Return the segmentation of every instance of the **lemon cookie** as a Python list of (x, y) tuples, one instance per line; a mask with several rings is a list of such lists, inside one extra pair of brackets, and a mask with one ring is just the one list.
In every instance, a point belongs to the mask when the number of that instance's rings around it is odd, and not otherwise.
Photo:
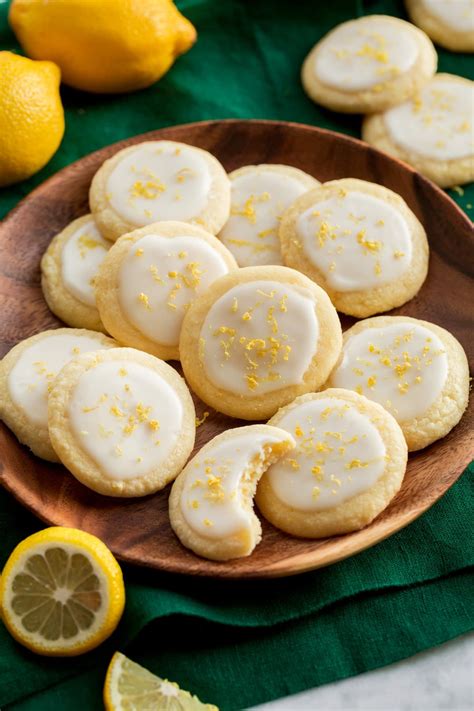
[(330, 377), (328, 385), (352, 389), (381, 404), (397, 419), (403, 431), (410, 451), (418, 450), (443, 437), (459, 422), (467, 406), (469, 393), (469, 370), (466, 356), (461, 345), (449, 332), (432, 323), (403, 316), (397, 317), (384, 317), (367, 319), (358, 323), (344, 333), (344, 345), (340, 360)]
[(0, 363), (0, 417), (15, 434), (21, 443), (26, 444), (37, 456), (50, 461), (59, 461), (51, 444), (48, 432), (47, 407), (48, 394), (56, 375), (63, 366), (72, 359), (85, 352), (111, 348), (117, 345), (115, 341), (93, 331), (64, 328), (48, 330), (26, 339), (13, 347)]
[(460, 52), (474, 52), (474, 0), (405, 0), (406, 7), (411, 20), (427, 34), (432, 40), (451, 51)]
[(45, 299), (51, 311), (67, 324), (74, 327), (105, 331), (95, 304), (94, 281), (100, 265), (110, 247), (110, 241), (104, 239), (99, 232), (93, 217), (89, 214), (74, 220), (52, 240), (41, 261), (42, 281), (42, 288)]
[(192, 398), (184, 381), (175, 370), (162, 361), (148, 354), (129, 348), (118, 348), (108, 351), (97, 351), (78, 358), (63, 368), (57, 378), (50, 394), (48, 411), (51, 442), (59, 458), (77, 479), (90, 488), (102, 494), (119, 497), (143, 496), (161, 489), (177, 475), (184, 465), (194, 445), (195, 431), (195, 413)]
[(253, 166), (245, 166), (229, 174), (231, 185), (231, 215), (218, 236), (232, 253), (241, 267), (282, 263), (278, 233), (279, 221), (284, 211), (297, 197), (320, 184), (316, 179), (296, 168), (284, 165), (261, 164)]
[(305, 392), (316, 389), (324, 382), (338, 358), (341, 346), (341, 328), (337, 314), (326, 293), (302, 274), (282, 266), (262, 266), (242, 268), (215, 281), (207, 292), (193, 302), (184, 319), (179, 344), (180, 356), (185, 376), (194, 392), (205, 402), (225, 414), (249, 420), (263, 419), (274, 414), (279, 407)]
[(169, 501), (169, 511), (171, 526), (183, 545), (204, 557), (215, 560), (226, 560), (250, 555), (261, 539), (261, 525), (253, 510), (253, 500), (258, 481), (266, 469), (295, 446), (294, 438), (284, 430), (266, 425), (252, 425), (225, 431), (208, 442), (186, 466), (173, 485)]
[(401, 487), (407, 465), (407, 446), (401, 430), (395, 419), (381, 406), (355, 393), (342, 389), (330, 389), (320, 393), (303, 395), (281, 410), (270, 420), (270, 424), (286, 430), (295, 437), (296, 448), (270, 467), (261, 479), (257, 489), (256, 502), (261, 512), (273, 525), (295, 536), (317, 538), (342, 534), (361, 529), (368, 524), (385, 509)]
[(426, 234), (420, 222), (399, 195), (378, 184), (349, 178), (329, 182), (298, 198), (283, 216), (279, 232), (284, 260), (288, 266), (298, 269), (323, 287), (339, 311), (359, 318), (394, 308), (401, 305), (413, 297), (421, 287), (427, 275), (429, 252)]
[(409, 100), (385, 112), (366, 117), (362, 127), (362, 137), (370, 144), (407, 162), (427, 177), (442, 187), (448, 187), (474, 180), (474, 128), (473, 124), (474, 82), (464, 78), (448, 74), (437, 74), (434, 78)]
[(335, 111), (351, 113), (365, 113), (383, 110), (404, 101), (425, 84), (435, 73), (437, 65), (437, 56), (432, 43), (425, 33), (408, 22), (390, 16), (374, 15), (351, 20), (339, 25), (319, 41), (307, 56), (302, 68), (302, 80), (305, 91), (316, 102)]
[(238, 268), (234, 258), (216, 237), (196, 226), (178, 222), (161, 222), (124, 235), (114, 244), (102, 265), (96, 283), (97, 303), (102, 320), (108, 330), (120, 343), (146, 351), (166, 360), (179, 358), (179, 336), (184, 315), (192, 300), (205, 291), (215, 279)]
[(215, 235), (220, 230), (229, 216), (230, 204), (230, 184), (224, 169), (217, 159), (205, 150), (185, 144), (171, 141), (148, 141), (122, 150), (103, 164), (92, 180), (89, 197), (91, 210), (102, 234), (110, 240), (114, 241), (123, 234), (155, 222), (174, 220), (197, 223)]

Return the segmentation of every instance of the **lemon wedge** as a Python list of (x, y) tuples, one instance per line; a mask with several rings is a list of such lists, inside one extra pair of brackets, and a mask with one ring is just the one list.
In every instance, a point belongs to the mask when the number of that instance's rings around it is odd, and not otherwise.
[(102, 643), (115, 629), (121, 617), (125, 601), (125, 593), (121, 569), (111, 552), (98, 538), (80, 530), (62, 527), (51, 527), (34, 534), (20, 543), (11, 554), (2, 573), (0, 584), (0, 611), (4, 624), (17, 641), (36, 653), (53, 656), (73, 656), (87, 652)]
[(156, 676), (143, 667), (118, 652), (113, 656), (109, 665), (104, 686), (104, 702), (106, 711), (219, 711), (216, 706), (203, 703), (195, 696), (186, 691), (180, 689), (177, 684)]

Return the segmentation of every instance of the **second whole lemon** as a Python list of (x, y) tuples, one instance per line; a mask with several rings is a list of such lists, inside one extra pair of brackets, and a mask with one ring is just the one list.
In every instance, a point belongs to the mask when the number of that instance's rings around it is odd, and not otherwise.
[(64, 113), (59, 93), (60, 71), (56, 65), (48, 61), (34, 61), (8, 51), (0, 51), (0, 186), (6, 186), (30, 177), (44, 166), (56, 151), (62, 139), (64, 131)]
[(96, 93), (111, 93), (131, 91), (147, 87), (156, 81), (171, 67), (177, 56), (187, 51), (196, 40), (196, 31), (192, 24), (179, 12), (172, 0), (55, 0), (47, 3), (34, 0), (13, 0), (9, 14), (9, 21), (24, 50), (31, 58), (55, 61), (60, 67), (64, 83), (76, 88)]

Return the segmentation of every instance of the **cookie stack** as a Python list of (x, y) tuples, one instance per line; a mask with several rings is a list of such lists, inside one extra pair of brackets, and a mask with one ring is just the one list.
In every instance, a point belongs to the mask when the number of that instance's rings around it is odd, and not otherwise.
[(406, 0), (407, 9), (415, 25), (390, 16), (366, 16), (339, 25), (319, 41), (307, 56), (302, 68), (302, 81), (309, 98), (334, 111), (366, 114), (362, 127), (362, 137), (369, 143), (407, 162), (442, 187), (449, 187), (474, 180), (473, 108), (474, 102), (474, 82), (458, 76), (443, 73), (435, 74), (437, 67), (437, 55), (430, 38), (453, 51), (474, 51), (474, 6), (471, 0), (457, 0), (450, 2), (435, 0)]
[[(169, 500), (170, 523), (182, 543), (199, 555), (220, 561), (251, 554), (261, 537), (261, 524), (253, 509), (254, 497), (264, 518), (291, 535), (315, 538), (345, 533), (365, 527), (387, 506), (402, 485), (409, 450), (421, 449), (447, 433), (459, 421), (468, 402), (467, 358), (455, 338), (436, 325), (406, 317), (374, 316), (410, 301), (420, 289), (428, 273), (429, 245), (423, 227), (400, 195), (374, 183), (347, 178), (323, 184), (294, 167), (275, 165), (245, 166), (228, 175), (214, 156), (198, 148), (166, 140), (133, 145), (105, 162), (93, 179), (90, 192), (91, 213), (75, 221), (53, 239), (41, 262), (43, 292), (51, 310), (72, 327), (40, 333), (15, 346), (0, 364), (0, 415), (17, 436), (40, 457), (62, 462), (79, 481), (100, 494), (120, 497), (143, 496), (160, 490), (174, 480)], [(197, 424), (191, 390), (217, 413), (260, 424), (230, 427), (206, 443), (191, 460)], [(343, 335), (337, 311), (362, 319)], [(185, 380), (166, 360), (180, 360)]]

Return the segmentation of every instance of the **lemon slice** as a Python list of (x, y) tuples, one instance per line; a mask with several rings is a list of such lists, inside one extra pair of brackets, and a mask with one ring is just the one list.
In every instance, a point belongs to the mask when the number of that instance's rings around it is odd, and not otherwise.
[(192, 696), (189, 692), (181, 690), (177, 684), (156, 676), (143, 667), (118, 652), (113, 656), (108, 668), (104, 686), (104, 702), (106, 711), (219, 711), (216, 706), (202, 703), (196, 696)]
[(119, 565), (107, 547), (95, 536), (73, 528), (53, 527), (41, 531), (27, 538), (16, 547), (7, 561), (0, 582), (0, 609), (4, 624), (16, 640), (33, 651), (43, 655), (60, 656), (74, 656), (93, 649), (105, 640), (115, 629), (123, 612), (125, 597), (122, 573)]

